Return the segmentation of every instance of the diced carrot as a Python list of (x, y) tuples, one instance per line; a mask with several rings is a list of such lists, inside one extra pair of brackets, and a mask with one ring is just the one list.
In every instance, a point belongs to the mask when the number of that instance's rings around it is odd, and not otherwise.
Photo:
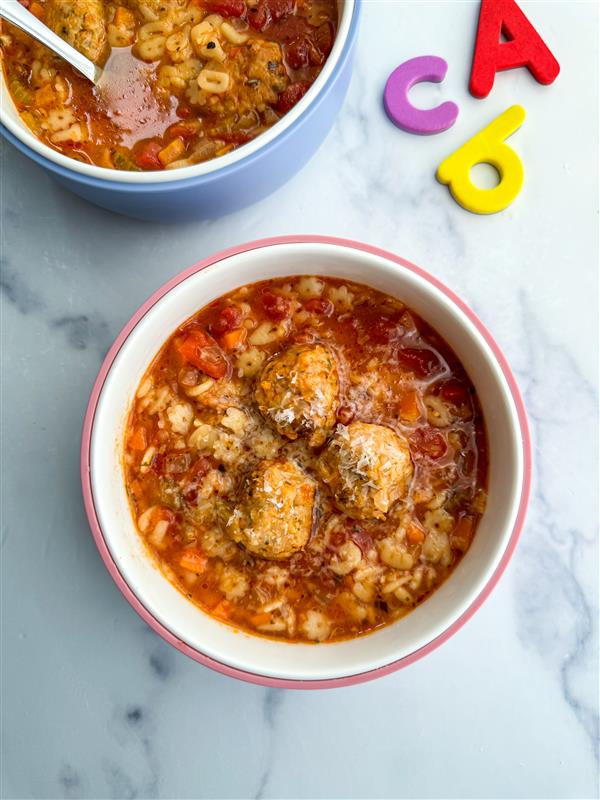
[(250, 623), (256, 627), (263, 625), (265, 625), (269, 623), (271, 619), (271, 614), (266, 612), (261, 612), (263, 613), (258, 613), (250, 617)]
[(167, 131), (167, 135), (171, 138), (180, 138), (184, 140), (190, 140), (198, 137), (201, 126), (196, 120), (191, 120), (187, 122), (178, 122), (172, 125)]
[(116, 10), (113, 22), (114, 22), (115, 26), (122, 28), (132, 28), (135, 24), (135, 18), (133, 13), (128, 9), (122, 6), (118, 6)]
[(176, 348), (182, 358), (214, 379), (219, 380), (230, 373), (231, 367), (224, 353), (213, 337), (204, 331), (197, 329), (191, 329), (185, 337), (175, 343)]
[(35, 103), (36, 107), (53, 106), (57, 101), (57, 96), (54, 90), (50, 84), (47, 84), (35, 92)]
[(221, 338), (221, 345), (227, 350), (233, 350), (237, 347), (245, 342), (247, 338), (247, 328), (239, 328), (225, 333)]
[(190, 548), (183, 551), (179, 561), (181, 567), (194, 573), (199, 574), (205, 571), (207, 567), (208, 561), (207, 557), (199, 550)]
[(114, 164), (112, 160), (110, 148), (104, 146), (100, 151), (98, 158), (98, 165), (102, 167), (110, 168), (114, 168)]
[(218, 617), (225, 619), (229, 618), (232, 609), (231, 605), (227, 600), (223, 599), (213, 610), (213, 614)]
[(185, 144), (182, 138), (178, 137), (169, 142), (169, 144), (167, 145), (158, 152), (158, 158), (164, 167), (178, 159), (185, 153)]
[(407, 530), (406, 535), (407, 541), (411, 544), (419, 544), (423, 542), (425, 537), (424, 531), (414, 523), (410, 523)]
[(145, 450), (147, 446), (147, 438), (146, 429), (142, 426), (138, 426), (134, 431), (129, 440), (129, 444), (130, 448), (134, 450), (141, 451)]
[(43, 19), (44, 15), (44, 9), (42, 5), (34, 0), (29, 6), (28, 10), (35, 16), (39, 19)]
[(409, 390), (403, 394), (400, 400), (398, 409), (400, 417), (407, 422), (413, 422), (420, 418), (420, 411), (418, 401), (418, 393), (414, 390)]

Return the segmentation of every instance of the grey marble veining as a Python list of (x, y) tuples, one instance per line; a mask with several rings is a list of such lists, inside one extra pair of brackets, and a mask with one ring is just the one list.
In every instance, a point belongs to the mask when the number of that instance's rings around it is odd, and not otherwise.
[[(2, 796), (9, 798), (594, 798), (598, 792), (598, 467), (597, 4), (590, 2), (523, 2), (562, 65), (555, 85), (541, 88), (522, 70), (499, 75), (487, 101), (473, 100), (466, 90), (478, 4), (471, 2), (366, 0), (356, 70), (347, 101), (333, 130), (309, 166), (272, 197), (243, 212), (216, 221), (178, 226), (151, 225), (120, 218), (69, 195), (9, 146), (2, 144), (2, 419), (3, 505), (1, 514), (2, 622)], [(91, 385), (110, 342), (142, 301), (175, 272), (225, 246), (264, 236), (299, 232), (324, 233), (360, 239), (393, 250), (438, 275), (470, 304), (493, 333), (513, 366), (526, 400), (535, 447), (535, 480), (529, 516), (520, 546), (502, 582), (475, 617), (446, 645), (414, 666), (373, 683), (347, 689), (313, 693), (265, 689), (237, 682), (198, 666), (156, 637), (124, 601), (106, 572), (91, 540), (81, 503), (78, 470), (80, 428)], [(529, 116), (511, 142), (525, 161), (526, 181), (519, 199), (502, 214), (478, 218), (461, 210), (432, 176), (441, 159), (515, 101), (525, 106)], [(401, 61), (427, 52), (445, 57), (451, 68), (442, 86), (416, 87), (413, 96), (425, 105), (448, 97), (461, 106), (457, 124), (441, 136), (418, 138), (394, 129), (380, 109), (385, 76)]]

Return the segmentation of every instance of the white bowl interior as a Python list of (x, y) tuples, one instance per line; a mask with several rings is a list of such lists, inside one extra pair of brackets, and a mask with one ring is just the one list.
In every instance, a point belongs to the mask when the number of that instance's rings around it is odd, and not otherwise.
[(0, 122), (16, 137), (35, 152), (60, 166), (88, 177), (132, 184), (166, 183), (198, 177), (232, 165), (266, 145), (290, 127), (303, 113), (319, 93), (328, 80), (344, 49), (348, 35), (355, 4), (355, 0), (338, 0), (339, 16), (338, 30), (331, 53), (319, 75), (304, 97), (277, 123), (252, 141), (227, 154), (200, 164), (175, 170), (167, 170), (151, 172), (133, 172), (114, 170), (86, 164), (59, 153), (46, 145), (34, 136), (22, 120), (9, 94), (2, 69), (0, 69)]
[[(94, 420), (91, 445), (92, 490), (99, 521), (108, 546), (120, 572), (139, 600), (165, 627), (190, 646), (225, 664), (265, 676), (312, 680), (354, 675), (386, 665), (421, 648), (447, 629), (470, 606), (494, 572), (506, 548), (516, 519), (523, 469), (518, 418), (509, 387), (487, 343), (467, 317), (444, 294), (420, 276), (381, 257), (339, 245), (286, 243), (253, 250), (229, 257), (189, 277), (160, 299), (136, 326), (117, 355), (102, 390)], [(400, 298), (424, 318), (450, 343), (475, 385), (486, 418), (490, 453), (489, 501), (471, 548), (451, 576), (429, 599), (400, 621), (372, 634), (350, 641), (320, 645), (290, 644), (247, 635), (213, 619), (184, 598), (155, 567), (144, 548), (133, 523), (125, 490), (121, 460), (124, 422), (131, 402), (144, 372), (171, 332), (201, 307), (238, 286), (267, 278), (301, 274), (328, 275), (361, 282)]]

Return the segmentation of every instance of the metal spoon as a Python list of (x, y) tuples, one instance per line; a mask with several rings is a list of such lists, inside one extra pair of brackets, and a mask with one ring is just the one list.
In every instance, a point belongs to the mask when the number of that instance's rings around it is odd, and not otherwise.
[(32, 14), (17, 0), (0, 0), (0, 17), (19, 28), (26, 33), (34, 38), (60, 56), (94, 84), (97, 85), (103, 73), (102, 69), (66, 42)]

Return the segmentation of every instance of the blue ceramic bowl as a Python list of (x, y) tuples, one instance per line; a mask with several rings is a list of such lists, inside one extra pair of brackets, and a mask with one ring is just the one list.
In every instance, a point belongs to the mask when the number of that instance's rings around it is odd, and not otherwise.
[(144, 220), (160, 222), (178, 222), (219, 217), (244, 207), (268, 195), (294, 175), (311, 157), (326, 136), (344, 99), (350, 80), (358, 26), (361, 0), (339, 0), (339, 28), (333, 49), (320, 75), (300, 102), (274, 126), (251, 142), (223, 156), (201, 164), (163, 172), (124, 172), (88, 165), (56, 152), (37, 139), (22, 122), (10, 99), (2, 78), (0, 113), (2, 135), (18, 149), (42, 167), (67, 189), (95, 204), (118, 213)]

